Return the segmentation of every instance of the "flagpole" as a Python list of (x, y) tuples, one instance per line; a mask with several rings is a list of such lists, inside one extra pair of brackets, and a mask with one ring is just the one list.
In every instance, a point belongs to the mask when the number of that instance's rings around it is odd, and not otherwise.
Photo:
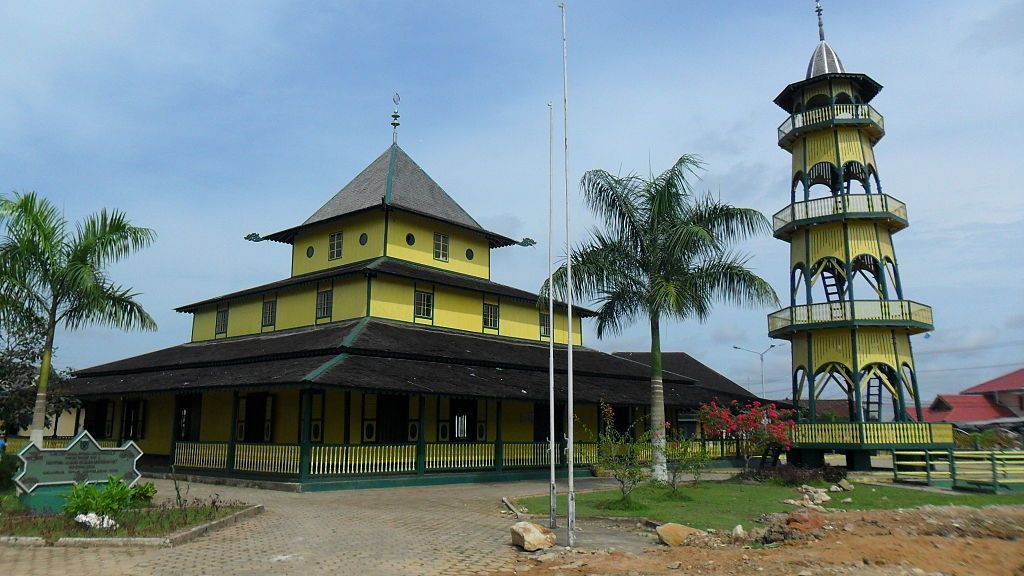
[(549, 220), (548, 243), (548, 303), (549, 343), (549, 446), (550, 468), (549, 507), (549, 527), (553, 529), (557, 527), (556, 513), (557, 509), (556, 490), (556, 464), (557, 452), (556, 448), (555, 407), (555, 387), (554, 344), (555, 340), (554, 321), (553, 273), (552, 269), (553, 253), (553, 244), (555, 240), (554, 223), (554, 212), (555, 206), (553, 189), (554, 183), (554, 132), (553, 105), (549, 101), (547, 105), (549, 113)]
[(571, 222), (571, 212), (569, 182), (570, 177), (569, 164), (568, 112), (567, 36), (566, 31), (566, 6), (563, 1), (560, 5), (562, 20), (563, 76), (563, 132), (564, 154), (564, 175), (566, 214), (566, 242), (567, 264), (566, 268), (567, 320), (567, 401), (568, 409), (567, 428), (568, 432), (567, 445), (568, 488), (567, 495), (567, 545), (571, 548), (575, 543), (574, 439), (573, 354), (573, 301)]

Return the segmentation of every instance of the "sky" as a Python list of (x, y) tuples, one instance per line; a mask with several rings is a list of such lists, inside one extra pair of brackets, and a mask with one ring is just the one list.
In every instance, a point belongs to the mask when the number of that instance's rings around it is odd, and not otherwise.
[[(555, 1), (407, 2), (57, 2), (3, 3), (0, 19), (0, 193), (37, 191), (61, 207), (71, 222), (101, 208), (118, 208), (159, 235), (156, 244), (110, 269), (114, 279), (135, 288), (160, 327), (155, 333), (124, 333), (98, 326), (57, 336), (57, 365), (81, 368), (181, 343), (189, 338), (191, 316), (172, 311), (177, 306), (288, 276), (290, 246), (243, 241), (249, 232), (271, 233), (300, 223), (391, 144), (391, 94), (401, 93), (400, 145), (483, 226), (511, 237), (534, 237), (538, 246), (501, 248), (492, 254), (492, 280), (535, 291), (546, 276), (548, 165), (548, 101), (558, 110), (556, 140), (561, 140), (561, 22)], [(825, 1), (826, 36), (850, 72), (865, 72), (885, 86), (872, 105), (885, 116), (887, 134), (875, 149), (883, 190), (908, 204), (911, 226), (894, 237), (906, 297), (933, 306), (936, 330), (913, 340), (923, 398), (953, 392), (1024, 365), (1024, 270), (1016, 253), (1024, 243), (1024, 187), (1018, 174), (1024, 147), (1024, 1)], [(771, 101), (787, 84), (802, 80), (818, 35), (812, 1), (568, 1), (570, 170), (574, 243), (594, 224), (574, 187), (585, 170), (660, 173), (684, 153), (701, 154), (707, 166), (697, 187), (733, 204), (772, 214), (788, 203), (789, 155), (776, 145), (776, 128), (787, 116)], [(767, 349), (766, 308), (743, 309), (721, 305), (705, 324), (690, 321), (664, 326), (663, 348), (685, 351), (759, 394), (759, 358), (732, 348)], [(751, 265), (787, 299), (788, 246), (766, 236), (743, 243)], [(649, 334), (642, 324), (600, 341), (588, 325), (584, 343), (604, 351), (649, 350)], [(790, 392), (788, 344), (765, 355), (766, 395), (783, 398)]]

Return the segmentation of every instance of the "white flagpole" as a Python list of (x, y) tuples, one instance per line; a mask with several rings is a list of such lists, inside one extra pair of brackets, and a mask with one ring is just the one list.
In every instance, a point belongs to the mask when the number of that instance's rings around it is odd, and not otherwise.
[(562, 18), (563, 76), (563, 113), (564, 175), (566, 211), (566, 242), (567, 264), (566, 272), (567, 298), (567, 394), (568, 416), (566, 425), (568, 430), (567, 445), (568, 486), (567, 497), (567, 545), (571, 548), (575, 543), (574, 441), (573, 356), (573, 305), (572, 254), (570, 217), (571, 213), (569, 182), (570, 177), (569, 164), (568, 109), (567, 41), (566, 26), (566, 6), (563, 1), (560, 5)]
[(553, 167), (554, 159), (553, 107), (551, 102), (547, 104), (549, 111), (549, 208), (548, 259), (548, 293), (549, 351), (549, 445), (550, 467), (549, 508), (549, 527), (553, 529), (557, 527), (556, 513), (557, 509), (556, 492), (556, 471), (557, 445), (555, 422), (555, 371), (554, 344), (555, 340), (554, 321), (553, 273), (552, 269), (553, 253), (553, 244), (555, 240), (554, 223), (554, 195), (553, 191), (554, 181)]

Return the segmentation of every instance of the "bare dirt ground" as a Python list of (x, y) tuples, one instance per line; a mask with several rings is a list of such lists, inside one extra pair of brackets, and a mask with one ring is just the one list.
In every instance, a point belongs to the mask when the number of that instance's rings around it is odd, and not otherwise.
[[(692, 538), (687, 545), (671, 548), (659, 544), (656, 537), (639, 554), (614, 550), (575, 550), (523, 555), (513, 574), (622, 575), (654, 575), (693, 574), (711, 576), (761, 575), (766, 576), (817, 576), (847, 574), (863, 576), (927, 575), (976, 576), (1024, 576), (1024, 507), (969, 508), (965, 507), (924, 507), (910, 510), (829, 513), (823, 516), (825, 527), (773, 545), (734, 542), (726, 533)], [(776, 517), (761, 527), (786, 526), (784, 517)]]

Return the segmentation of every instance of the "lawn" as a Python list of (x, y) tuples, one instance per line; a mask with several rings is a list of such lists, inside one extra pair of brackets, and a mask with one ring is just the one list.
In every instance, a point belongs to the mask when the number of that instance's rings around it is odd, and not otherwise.
[[(703, 529), (710, 528), (728, 530), (740, 523), (748, 527), (763, 513), (792, 511), (795, 507), (781, 503), (783, 499), (800, 498), (795, 488), (772, 482), (755, 484), (736, 481), (710, 482), (682, 486), (675, 496), (668, 489), (647, 484), (638, 488), (632, 494), (633, 508), (618, 507), (619, 495), (618, 490), (577, 493), (577, 516), (643, 517), (662, 522), (675, 522)], [(857, 510), (907, 508), (925, 505), (959, 505), (976, 507), (990, 505), (1024, 505), (1024, 494), (993, 495), (989, 494), (946, 494), (895, 487), (856, 484), (854, 492), (829, 494), (834, 497), (827, 507)], [(547, 510), (547, 496), (518, 499), (519, 505), (527, 508), (530, 513), (541, 514)], [(561, 495), (558, 504), (560, 514), (565, 514), (565, 496)], [(841, 498), (853, 498), (851, 503), (840, 503)]]
[(10, 489), (8, 490), (0, 490), (0, 514), (20, 510), (21, 506), (18, 500), (14, 489)]
[(182, 509), (171, 506), (161, 506), (128, 511), (118, 516), (119, 528), (112, 530), (94, 530), (83, 527), (63, 515), (57, 514), (33, 516), (23, 512), (0, 515), (0, 535), (9, 536), (39, 536), (51, 542), (63, 537), (156, 537), (170, 535), (183, 529), (225, 517), (244, 508), (242, 504), (232, 503), (227, 505), (211, 504), (194, 504)]

